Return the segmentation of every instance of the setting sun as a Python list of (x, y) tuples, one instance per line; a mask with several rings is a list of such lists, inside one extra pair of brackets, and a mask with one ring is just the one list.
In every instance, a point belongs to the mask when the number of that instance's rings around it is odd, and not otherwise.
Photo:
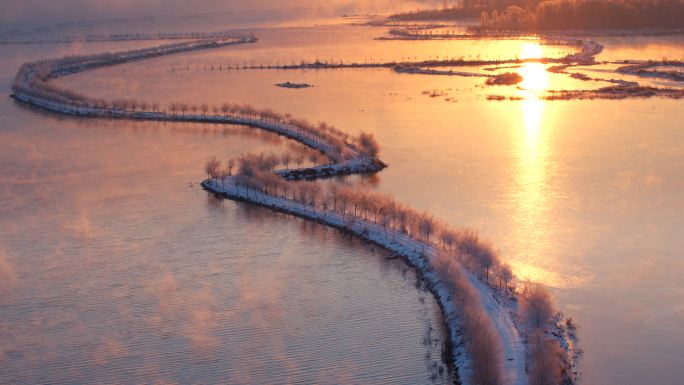
[(534, 95), (535, 96), (547, 90), (549, 83), (549, 76), (544, 64), (540, 63), (524, 63), (520, 69), (519, 72), (523, 79), (519, 85), (522, 90), (526, 91), (526, 96)]
[(544, 50), (539, 43), (526, 43), (522, 46), (522, 50), (520, 56), (521, 59), (537, 59), (542, 58), (544, 54)]

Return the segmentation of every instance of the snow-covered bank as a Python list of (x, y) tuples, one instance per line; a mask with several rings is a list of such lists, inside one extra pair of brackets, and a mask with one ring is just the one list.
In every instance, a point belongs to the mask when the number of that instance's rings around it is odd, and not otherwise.
[(593, 41), (572, 39), (570, 35), (566, 35), (561, 33), (539, 34), (508, 32), (495, 32), (489, 31), (485, 32), (465, 33), (432, 33), (431, 31), (415, 30), (405, 29), (391, 29), (388, 33), (393, 37), (383, 37), (377, 38), (383, 40), (473, 40), (496, 39), (537, 40), (541, 41), (541, 44), (552, 45), (570, 45), (579, 48), (578, 52), (567, 55), (560, 59), (554, 59), (550, 58), (540, 59), (549, 62), (555, 61), (562, 62), (589, 62), (593, 61), (593, 57), (598, 54), (603, 50), (603, 46)]
[(422, 68), (417, 66), (403, 65), (399, 65), (394, 67), (394, 71), (398, 73), (412, 74), (433, 75), (459, 76), (464, 77), (483, 77), (488, 78), (494, 76), (494, 75), (480, 73), (459, 71), (455, 71), (451, 69), (447, 70), (439, 70)]
[(229, 35), (232, 37), (215, 40), (200, 40), (123, 52), (84, 56), (76, 56), (23, 64), (16, 77), (13, 88), (15, 99), (56, 113), (86, 117), (101, 117), (164, 121), (231, 124), (254, 127), (287, 137), (326, 155), (331, 161), (329, 165), (302, 170), (284, 171), (280, 174), (288, 179), (300, 179), (358, 173), (376, 172), (387, 166), (374, 156), (364, 152), (362, 143), (351, 141), (348, 135), (325, 124), (314, 126), (307, 122), (267, 110), (257, 110), (251, 107), (224, 104), (221, 108), (212, 108), (213, 113), (208, 114), (209, 106), (202, 106), (203, 114), (186, 114), (187, 104), (171, 104), (170, 112), (160, 111), (158, 105), (122, 100), (110, 102), (92, 99), (69, 90), (58, 88), (49, 83), (51, 79), (95, 68), (199, 49), (214, 48), (230, 45), (256, 42), (254, 35)]
[(34, 99), (40, 99), (65, 105), (65, 111), (70, 111), (78, 108), (85, 107), (104, 110), (106, 102), (100, 100), (96, 100), (69, 90), (63, 89), (50, 84), (50, 80), (71, 74), (102, 67), (109, 66), (196, 50), (215, 48), (239, 44), (252, 43), (258, 41), (254, 35), (236, 35), (232, 37), (213, 40), (200, 40), (171, 44), (162, 45), (148, 48), (92, 55), (68, 56), (57, 59), (44, 60), (26, 63), (21, 66), (14, 80), (12, 88), (14, 94), (21, 100), (29, 102)]
[[(462, 275), (477, 294), (477, 300), (470, 299), (461, 305), (454, 299), (463, 293), (454, 290), (452, 270), (446, 271), (441, 267), (445, 260), (444, 254), (446, 249), (432, 242), (417, 239), (404, 232), (398, 231), (389, 226), (348, 213), (343, 214), (334, 210), (267, 193), (262, 189), (249, 188), (249, 183), (240, 182), (240, 175), (209, 179), (202, 182), (204, 188), (223, 197), (247, 202), (321, 223), (354, 235), (360, 238), (376, 244), (400, 256), (417, 269), (428, 283), (443, 310), (452, 350), (452, 364), (457, 368), (461, 382), (465, 384), (474, 383), (471, 379), (476, 367), (482, 363), (473, 360), (473, 351), (468, 349), (469, 335), (463, 330), (468, 320), (463, 315), (473, 308), (482, 308), (495, 329), (500, 345), (502, 372), (501, 384), (526, 384), (528, 380), (525, 337), (526, 330), (518, 318), (518, 294), (495, 288), (489, 283), (485, 283), (476, 272), (458, 267), (455, 273)], [(549, 337), (555, 339), (574, 358), (574, 343), (568, 340), (561, 316), (557, 316), (547, 333)], [(566, 373), (569, 383), (575, 382), (572, 374)]]
[(684, 99), (684, 89), (660, 87), (654, 87), (634, 85), (636, 83), (628, 83), (626, 84), (620, 84), (613, 86), (604, 87), (593, 90), (550, 90), (540, 97), (545, 100), (587, 100), (600, 99), (617, 100), (637, 98), (644, 98), (657, 97), (673, 99)]
[(32, 96), (22, 92), (18, 92), (11, 96), (17, 100), (43, 109), (62, 114), (85, 117), (97, 117), (178, 122), (209, 123), (216, 123), (247, 126), (262, 129), (296, 141), (312, 149), (317, 150), (335, 159), (340, 159), (338, 162), (306, 169), (296, 170), (282, 170), (279, 174), (288, 179), (308, 179), (360, 173), (371, 173), (379, 171), (387, 166), (378, 159), (364, 155), (358, 151), (351, 145), (347, 145), (346, 152), (342, 157), (338, 147), (322, 138), (304, 130), (296, 124), (264, 118), (253, 118), (241, 116), (188, 114), (182, 115), (148, 111), (131, 111), (84, 106), (77, 106), (69, 104)]
[[(429, 283), (429, 287), (436, 297), (444, 315), (450, 341), (452, 365), (457, 371), (462, 384), (468, 384), (462, 379), (469, 377), (471, 363), (465, 348), (465, 342), (460, 333), (459, 314), (451, 301), (449, 290), (445, 284), (439, 279), (438, 274), (430, 269), (429, 260), (431, 246), (425, 244), (400, 233), (386, 229), (357, 217), (346, 217), (330, 211), (321, 211), (293, 201), (260, 193), (254, 190), (236, 185), (234, 177), (202, 181), (202, 186), (207, 190), (225, 197), (254, 204), (321, 223), (353, 235), (382, 247), (402, 257), (410, 265), (417, 269), (425, 280)], [(520, 358), (524, 360), (524, 353)]]
[(127, 33), (105, 34), (71, 35), (44, 37), (38, 37), (34, 36), (22, 38), (15, 38), (8, 36), (0, 36), (0, 44), (52, 44), (82, 42), (86, 43), (95, 42), (115, 42), (134, 41), (157, 40), (174, 40), (227, 39), (235, 36), (235, 32), (223, 31), (216, 32), (168, 32), (146, 33)]
[(670, 80), (678, 82), (684, 82), (684, 62), (680, 61), (668, 61), (664, 60), (659, 62), (655, 61), (642, 61), (638, 62), (632, 61), (622, 62), (622, 64), (627, 64), (618, 68), (617, 72), (625, 74), (629, 74), (644, 77), (658, 78)]
[(593, 41), (585, 40), (579, 40), (577, 43), (581, 48), (578, 53), (567, 55), (561, 60), (566, 63), (590, 64), (594, 62), (595, 56), (602, 52), (604, 48), (603, 46)]

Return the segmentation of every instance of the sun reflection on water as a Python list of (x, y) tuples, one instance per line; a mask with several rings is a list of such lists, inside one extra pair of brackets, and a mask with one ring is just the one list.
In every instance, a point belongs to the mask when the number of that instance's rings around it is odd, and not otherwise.
[[(545, 259), (544, 252), (548, 250), (550, 238), (547, 234), (550, 206), (548, 179), (548, 164), (549, 146), (548, 139), (549, 117), (547, 116), (545, 102), (539, 97), (549, 86), (549, 79), (544, 63), (529, 62), (522, 65), (518, 73), (524, 78), (519, 85), (519, 92), (523, 99), (519, 105), (521, 121), (516, 137), (516, 149), (518, 160), (516, 175), (516, 185), (512, 187), (512, 202), (516, 207), (516, 237), (520, 242), (518, 261), (512, 264), (518, 276), (555, 286), (563, 285), (558, 275), (544, 270), (539, 263)], [(521, 58), (526, 59), (543, 57), (543, 49), (538, 43), (529, 43), (522, 46)]]
[(523, 79), (519, 86), (526, 95), (524, 96), (532, 96), (536, 97), (543, 92), (549, 87), (549, 77), (544, 64), (540, 63), (528, 62), (530, 63), (524, 63), (519, 72)]
[[(519, 209), (518, 220), (522, 226), (521, 231), (525, 231), (526, 236), (537, 241), (543, 238), (544, 227), (543, 225), (548, 207), (547, 186), (547, 164), (546, 159), (548, 152), (547, 134), (545, 130), (545, 103), (537, 98), (532, 97), (521, 101), (522, 127), (518, 134), (517, 145), (518, 160), (517, 181), (514, 198)], [(537, 237), (530, 237), (536, 233)]]
[(523, 44), (521, 51), (520, 58), (522, 59), (541, 58), (544, 54), (544, 50), (541, 45), (535, 42), (530, 42), (532, 43), (527, 43)]
[[(549, 86), (549, 77), (544, 64), (535, 62), (525, 62), (519, 70), (519, 73), (523, 79), (519, 86), (523, 94), (522, 96), (526, 98), (538, 96), (540, 93), (545, 91)], [(521, 51), (520, 58), (524, 60), (527, 59), (536, 59), (544, 57), (544, 49), (537, 43), (527, 43), (522, 46)]]

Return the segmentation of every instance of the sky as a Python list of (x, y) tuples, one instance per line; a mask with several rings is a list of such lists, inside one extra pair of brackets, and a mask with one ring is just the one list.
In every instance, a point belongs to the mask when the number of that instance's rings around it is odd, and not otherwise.
[(177, 16), (206, 13), (229, 12), (263, 16), (271, 15), (280, 17), (325, 16), (338, 16), (343, 14), (364, 13), (389, 13), (406, 9), (414, 9), (441, 4), (440, 0), (229, 0), (59, 0), (0, 0), (0, 28), (36, 26), (66, 22), (151, 16)]

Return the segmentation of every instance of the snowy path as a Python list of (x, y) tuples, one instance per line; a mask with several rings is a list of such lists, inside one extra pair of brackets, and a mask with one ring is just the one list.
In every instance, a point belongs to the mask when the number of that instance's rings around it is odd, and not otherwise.
[[(382, 225), (350, 215), (345, 216), (331, 211), (315, 210), (296, 201), (264, 194), (236, 186), (232, 177), (221, 180), (206, 180), (201, 184), (207, 190), (225, 195), (230, 198), (245, 201), (290, 214), (323, 223), (333, 227), (350, 231), (360, 238), (370, 241), (407, 259), (410, 264), (416, 267), (431, 284), (448, 321), (451, 332), (453, 364), (459, 368), (462, 384), (468, 384), (468, 375), (470, 362), (462, 342), (456, 332), (459, 328), (458, 317), (453, 317), (455, 307), (450, 298), (445, 285), (431, 269), (429, 260), (436, 255), (435, 247), (404, 234), (390, 229), (385, 229)], [(497, 300), (490, 287), (466, 270), (469, 281), (478, 292), (484, 309), (493, 322), (501, 340), (502, 346), (504, 385), (523, 385), (528, 383), (525, 371), (525, 346), (513, 321), (513, 309), (508, 305)], [(352, 230), (347, 226), (353, 218)]]
[(501, 338), (503, 362), (504, 369), (503, 369), (505, 384), (512, 385), (522, 385), (527, 383), (527, 378), (525, 370), (525, 346), (519, 332), (512, 319), (513, 315), (511, 308), (502, 304), (493, 296), (490, 288), (472, 274), (468, 272), (468, 277), (472, 285), (478, 289), (483, 307), (492, 320)]

